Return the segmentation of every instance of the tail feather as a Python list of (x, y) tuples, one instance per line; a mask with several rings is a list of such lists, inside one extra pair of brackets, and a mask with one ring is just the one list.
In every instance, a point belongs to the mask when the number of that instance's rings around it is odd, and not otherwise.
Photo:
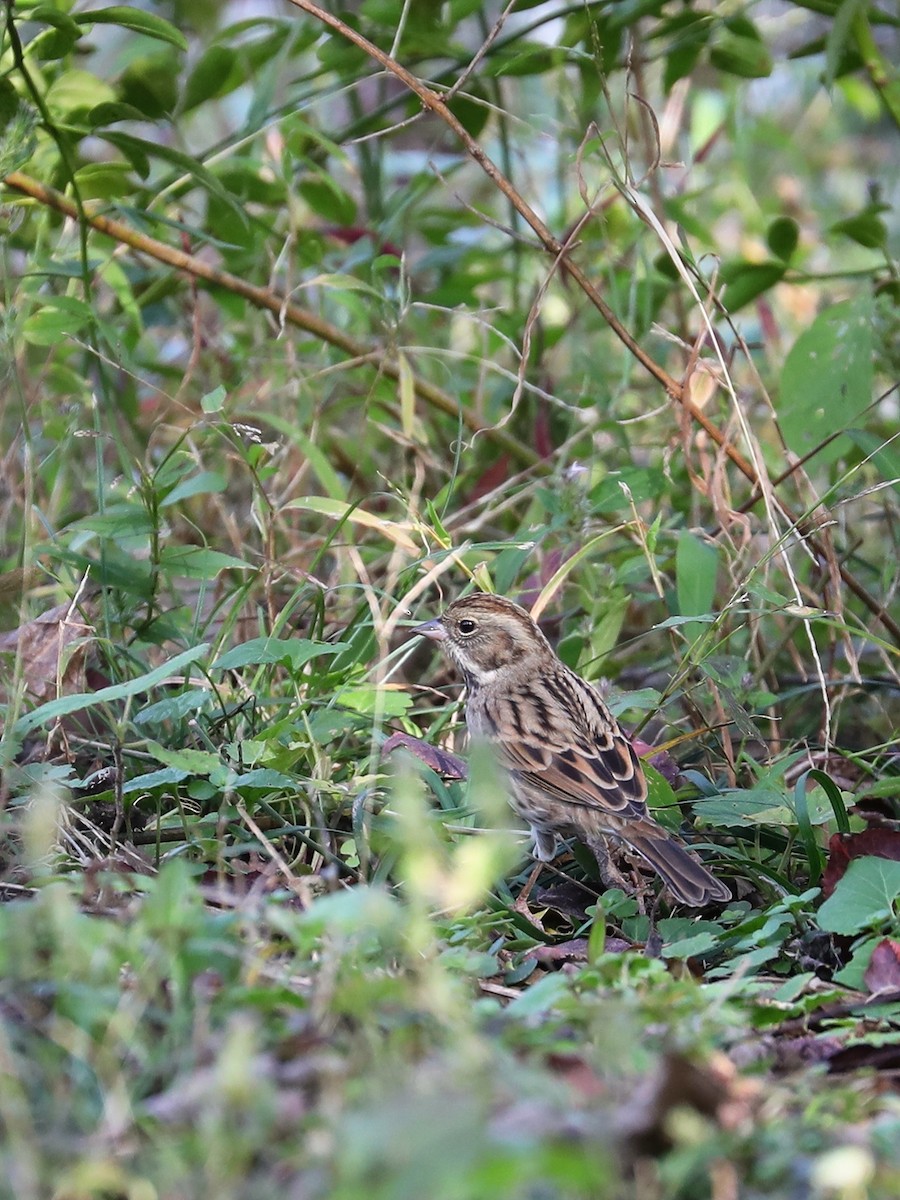
[(708, 872), (693, 852), (670, 836), (661, 832), (657, 835), (643, 832), (629, 835), (625, 840), (628, 845), (645, 859), (659, 875), (677, 901), (691, 907), (701, 907), (713, 901), (727, 902), (732, 898), (730, 890)]

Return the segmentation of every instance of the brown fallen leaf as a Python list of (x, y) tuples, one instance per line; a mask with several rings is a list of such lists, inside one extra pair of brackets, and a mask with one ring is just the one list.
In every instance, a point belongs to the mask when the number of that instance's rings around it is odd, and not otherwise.
[(19, 652), (28, 695), (40, 702), (45, 702), (58, 696), (86, 691), (85, 674), (87, 654), (95, 632), (93, 625), (87, 623), (70, 602), (56, 606), (29, 622), (0, 636), (0, 651)]
[(716, 1053), (706, 1062), (698, 1062), (678, 1053), (669, 1053), (663, 1059), (657, 1072), (637, 1086), (619, 1112), (616, 1124), (627, 1158), (631, 1160), (664, 1153), (672, 1144), (668, 1119), (675, 1109), (687, 1107), (714, 1121), (723, 1129), (736, 1130), (751, 1118), (761, 1093), (760, 1082), (741, 1077), (734, 1065), (724, 1054)]
[(900, 861), (900, 831), (878, 825), (872, 825), (858, 833), (846, 834), (836, 833), (829, 839), (829, 857), (822, 881), (822, 889), (823, 899), (827, 899), (833, 892), (838, 882), (844, 874), (851, 860), (858, 857), (873, 856)]
[(877, 994), (888, 992), (900, 992), (900, 941), (890, 938), (885, 938), (875, 946), (864, 976), (864, 982), (870, 993)]

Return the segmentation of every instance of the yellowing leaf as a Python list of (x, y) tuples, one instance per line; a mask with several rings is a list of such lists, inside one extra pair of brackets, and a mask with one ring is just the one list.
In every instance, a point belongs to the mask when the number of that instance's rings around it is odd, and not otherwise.
[(328, 497), (302, 497), (288, 503), (285, 507), (291, 509), (298, 509), (317, 513), (341, 521), (348, 521), (377, 531), (385, 537), (411, 554), (418, 554), (420, 549), (405, 528), (396, 522), (371, 513), (365, 510)]

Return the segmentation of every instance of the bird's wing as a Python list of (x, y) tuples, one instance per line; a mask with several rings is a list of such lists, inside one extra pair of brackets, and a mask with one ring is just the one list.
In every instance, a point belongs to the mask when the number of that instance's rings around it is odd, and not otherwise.
[(528, 681), (501, 697), (483, 696), (474, 733), (484, 735), (497, 745), (503, 763), (516, 781), (544, 792), (549, 797), (579, 808), (616, 814), (629, 821), (647, 817), (645, 776), (631, 742), (624, 736), (597, 692), (578, 677), (557, 673), (542, 678), (539, 687)]

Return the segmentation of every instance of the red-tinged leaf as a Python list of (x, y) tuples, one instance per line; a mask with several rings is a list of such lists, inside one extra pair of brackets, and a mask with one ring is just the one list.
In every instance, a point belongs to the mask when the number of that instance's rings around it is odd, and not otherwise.
[(869, 992), (873, 994), (888, 992), (900, 993), (900, 941), (886, 937), (874, 949), (868, 966), (864, 975), (864, 982)]
[(551, 945), (544, 945), (535, 947), (531, 954), (541, 964), (555, 964), (571, 962), (586, 962), (587, 954), (588, 938), (580, 937)]
[(353, 245), (364, 238), (371, 238), (378, 250), (378, 254), (394, 256), (399, 260), (402, 256), (402, 249), (395, 243), (380, 239), (376, 232), (365, 227), (353, 226), (327, 225), (322, 228), (322, 232), (342, 243), (348, 245)]
[(484, 471), (471, 490), (467, 498), (467, 503), (473, 503), (502, 485), (508, 478), (510, 470), (510, 464), (509, 455), (503, 454), (489, 467)]
[(541, 402), (537, 410), (534, 427), (534, 447), (541, 458), (546, 459), (553, 455), (555, 448), (551, 431), (549, 405), (545, 402)]
[(586, 1060), (575, 1054), (551, 1053), (547, 1058), (547, 1066), (558, 1076), (562, 1078), (574, 1091), (587, 1100), (594, 1100), (609, 1093), (609, 1085)]
[(677, 784), (680, 772), (677, 763), (667, 751), (658, 751), (651, 745), (640, 739), (631, 738), (632, 745), (638, 756), (650, 763), (666, 780), (674, 788)]
[(448, 751), (439, 748), (409, 734), (398, 732), (390, 736), (382, 747), (382, 756), (385, 757), (400, 747), (404, 749), (444, 778), (452, 780), (465, 780), (468, 774), (467, 765), (462, 759)]
[(879, 826), (871, 826), (861, 832), (853, 834), (833, 834), (829, 842), (829, 857), (822, 881), (823, 899), (828, 899), (832, 894), (837, 884), (844, 874), (852, 859), (867, 856), (879, 857), (900, 862), (900, 832)]

